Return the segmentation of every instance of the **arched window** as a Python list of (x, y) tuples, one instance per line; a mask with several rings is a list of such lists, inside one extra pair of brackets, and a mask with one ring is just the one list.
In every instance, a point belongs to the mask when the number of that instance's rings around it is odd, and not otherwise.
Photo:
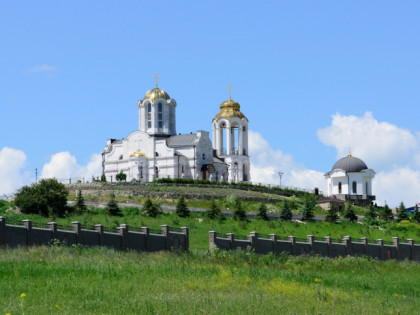
[(159, 169), (156, 165), (155, 167), (155, 177), (156, 179), (159, 178)]
[(366, 182), (365, 185), (366, 193), (365, 191), (366, 195), (369, 195), (368, 186), (368, 182)]
[(157, 152), (155, 152), (155, 157), (159, 157), (159, 153)]
[(123, 159), (123, 155), (120, 155), (119, 158), (119, 160), (122, 160)]
[(341, 194), (342, 192), (342, 184), (340, 181), (338, 184), (338, 193)]
[(159, 103), (158, 106), (158, 128), (163, 128), (163, 108), (162, 103)]
[(149, 103), (148, 106), (148, 112), (147, 116), (148, 124), (148, 128), (151, 128), (152, 126), (151, 113), (152, 109), (151, 107), (151, 103)]
[(353, 181), (352, 186), (353, 194), (357, 194), (357, 182), (355, 181)]
[(202, 159), (205, 160), (206, 156), (205, 158), (205, 153), (202, 153)]
[(140, 166), (139, 171), (140, 175), (140, 179), (144, 178), (143, 177), (143, 166)]

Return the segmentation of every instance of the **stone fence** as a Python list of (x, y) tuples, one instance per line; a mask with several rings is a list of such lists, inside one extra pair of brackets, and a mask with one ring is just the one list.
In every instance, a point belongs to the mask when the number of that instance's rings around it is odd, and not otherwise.
[(420, 245), (415, 245), (413, 239), (408, 239), (406, 243), (400, 243), (399, 237), (393, 237), (393, 242), (389, 243), (379, 239), (372, 243), (364, 236), (359, 242), (353, 241), (350, 236), (343, 237), (343, 240), (333, 240), (328, 236), (322, 239), (316, 238), (312, 235), (308, 235), (306, 239), (297, 239), (294, 235), (281, 239), (275, 234), (259, 236), (257, 232), (251, 232), (249, 236), (245, 237), (235, 237), (234, 233), (220, 234), (214, 231), (209, 231), (209, 246), (214, 245), (223, 250), (230, 250), (251, 248), (256, 254), (266, 254), (270, 253), (278, 254), (283, 252), (292, 255), (312, 254), (332, 258), (342, 256), (368, 256), (382, 260), (391, 259), (420, 261)]
[(189, 250), (189, 229), (185, 227), (179, 229), (171, 228), (167, 225), (162, 225), (160, 230), (152, 230), (147, 227), (135, 228), (131, 232), (127, 224), (123, 224), (114, 231), (105, 231), (104, 226), (100, 224), (95, 225), (92, 229), (82, 227), (80, 222), (73, 222), (69, 230), (64, 227), (59, 226), (56, 222), (50, 222), (44, 227), (33, 227), (33, 222), (30, 220), (23, 220), (21, 225), (16, 222), (13, 224), (6, 224), (6, 218), (0, 215), (0, 247), (8, 247), (12, 248), (20, 246), (43, 245), (50, 245), (56, 240), (65, 245), (70, 246), (74, 244), (78, 244), (86, 246), (103, 246), (119, 250), (126, 250), (145, 251), (149, 252), (167, 250)]

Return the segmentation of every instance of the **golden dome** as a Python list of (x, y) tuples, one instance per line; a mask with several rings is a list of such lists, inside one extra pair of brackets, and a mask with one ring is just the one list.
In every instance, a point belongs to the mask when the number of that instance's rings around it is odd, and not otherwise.
[(144, 100), (149, 99), (154, 103), (157, 99), (161, 98), (167, 100), (171, 99), (170, 98), (170, 96), (163, 90), (157, 87), (153, 89), (148, 91), (143, 99)]
[(240, 111), (240, 106), (238, 102), (234, 101), (229, 98), (230, 99), (226, 101), (221, 104), (219, 113), (215, 116), (214, 120), (219, 120), (220, 118), (224, 118), (228, 120), (235, 117), (241, 119), (247, 119), (244, 114)]
[(138, 150), (134, 152), (129, 156), (131, 157), (135, 157), (137, 158), (142, 157), (146, 157), (146, 154), (139, 150)]

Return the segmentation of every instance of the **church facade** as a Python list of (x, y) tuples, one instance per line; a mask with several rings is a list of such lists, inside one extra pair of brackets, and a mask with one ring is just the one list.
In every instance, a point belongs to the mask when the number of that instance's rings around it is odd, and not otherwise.
[(103, 173), (108, 181), (115, 181), (118, 173), (125, 173), (128, 181), (152, 181), (159, 178), (174, 178), (197, 179), (221, 181), (246, 182), (250, 181), (250, 165), (248, 153), (248, 120), (240, 110), (240, 105), (231, 99), (229, 91), (229, 99), (220, 105), (220, 110), (213, 119), (212, 128), (213, 144), (210, 138), (209, 132), (200, 130), (195, 133), (176, 135), (176, 113), (177, 103), (163, 90), (159, 88), (156, 81), (156, 87), (148, 91), (142, 100), (137, 103), (139, 119), (138, 129), (129, 134), (126, 139), (108, 139), (102, 155), (102, 161)]

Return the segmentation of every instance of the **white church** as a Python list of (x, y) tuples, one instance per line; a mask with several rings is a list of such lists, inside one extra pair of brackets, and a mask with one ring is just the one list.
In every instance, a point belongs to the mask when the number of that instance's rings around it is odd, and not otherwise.
[(215, 181), (250, 182), (250, 163), (248, 153), (248, 120), (240, 110), (240, 106), (238, 102), (232, 100), (230, 93), (231, 86), (229, 85), (229, 99), (220, 105), (220, 110), (212, 120), (212, 127), (213, 145), (207, 131), (199, 130), (195, 133), (176, 135), (176, 114), (177, 102), (173, 99), (163, 90), (158, 87), (157, 74), (156, 77), (156, 87), (148, 91), (142, 100), (137, 103), (139, 119), (138, 129), (129, 134), (125, 139), (108, 139), (102, 157), (103, 173), (108, 181), (115, 181), (118, 173), (125, 173), (128, 181), (150, 181), (161, 178), (173, 178), (198, 179)]

